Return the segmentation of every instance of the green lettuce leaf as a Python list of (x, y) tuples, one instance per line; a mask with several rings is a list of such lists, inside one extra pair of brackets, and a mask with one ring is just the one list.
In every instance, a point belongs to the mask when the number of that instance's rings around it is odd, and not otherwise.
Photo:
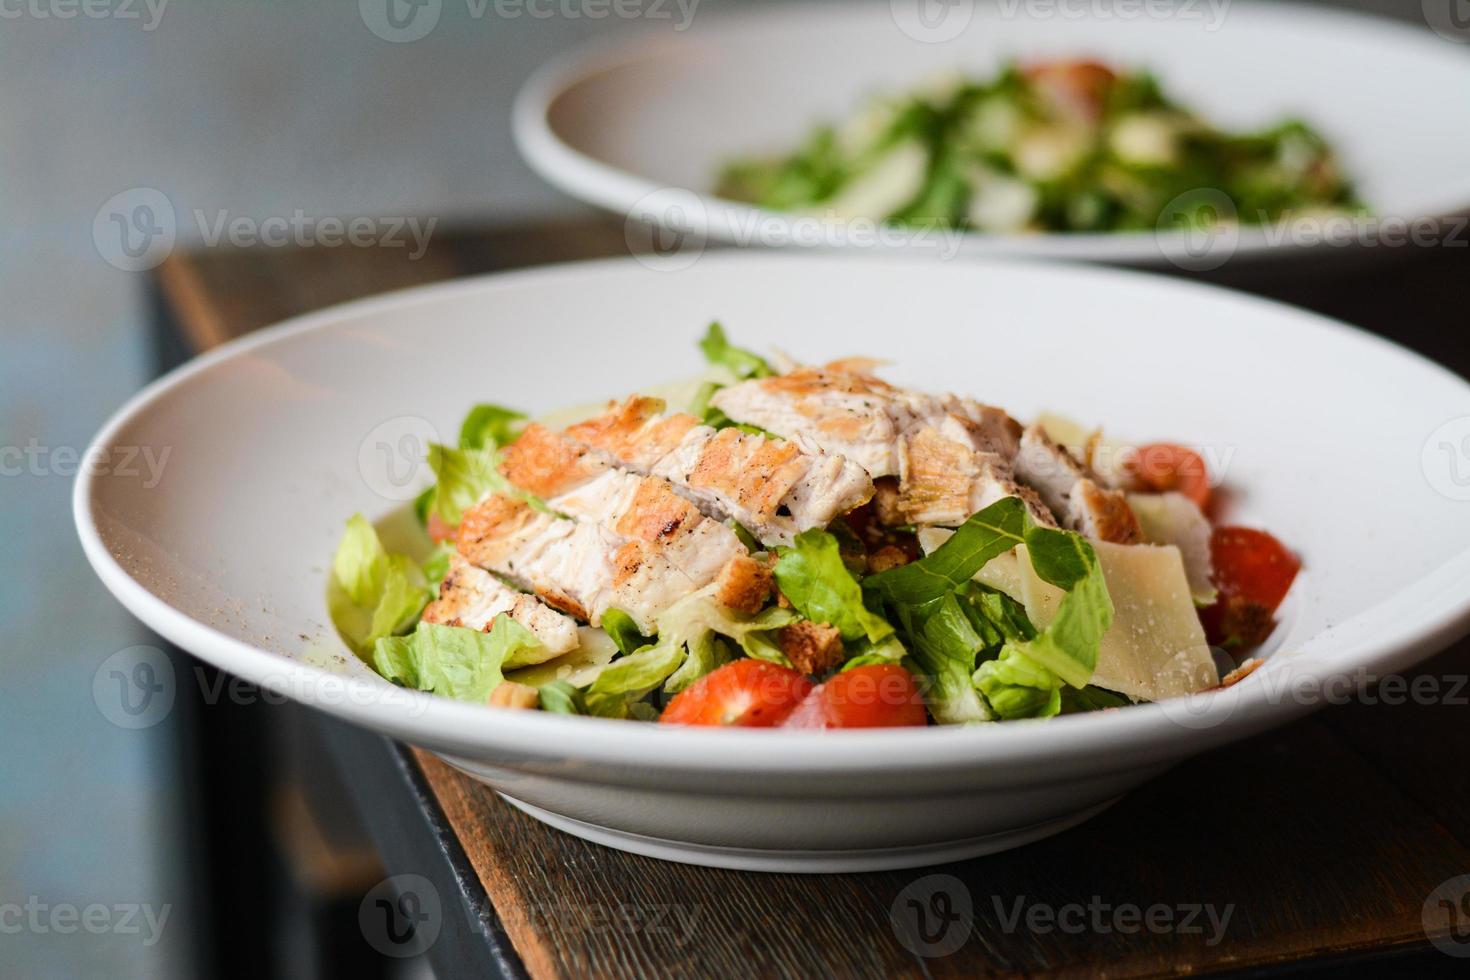
[(973, 676), (976, 686), (1001, 718), (1050, 717), (1061, 710), (1060, 688), (1064, 683), (1074, 688), (1084, 688), (1094, 673), (1099, 646), (1113, 619), (1113, 606), (1094, 548), (1077, 534), (1048, 528), (1032, 527), (1026, 533), (1027, 552), (1036, 573), (1042, 580), (1067, 591), (1050, 625), (1030, 639), (1008, 639), (997, 658), (982, 663)]
[(795, 611), (773, 606), (754, 616), (738, 613), (714, 600), (714, 587), (707, 587), (681, 599), (659, 617), (656, 641), (614, 661), (597, 677), (587, 691), (587, 707), (592, 714), (608, 717), (627, 717), (632, 704), (662, 685), (664, 693), (674, 694), (734, 657), (734, 647), (742, 654), (790, 666), (776, 642), (774, 632), (800, 619)]
[(428, 461), (437, 478), (430, 507), (446, 524), (457, 525), (465, 511), (473, 506), (488, 493), (493, 492), (517, 499), (544, 513), (555, 513), (540, 499), (513, 486), (498, 470), (500, 459), (498, 451), (490, 449), (454, 449), (433, 442), (429, 446)]
[(433, 594), (423, 572), (408, 556), (387, 553), (374, 528), (360, 513), (349, 520), (333, 560), (328, 592), (329, 611), (335, 626), (360, 655), (369, 652), (378, 639), (405, 631), (413, 625)]
[[(1020, 498), (1005, 498), (972, 516), (936, 550), (920, 560), (867, 578), (863, 588), (905, 625), (918, 671), (931, 676), (930, 709), (940, 721), (980, 719), (970, 696), (959, 689), (957, 679), (962, 669), (995, 716), (1009, 718), (1053, 716), (1061, 709), (1060, 687), (1085, 687), (1093, 673), (1101, 640), (1112, 620), (1113, 609), (1093, 547), (1075, 533), (1035, 525)], [(1038, 635), (1018, 603), (1001, 593), (970, 581), (988, 562), (1023, 543), (1037, 576), (1066, 592), (1055, 619)]]
[(1007, 497), (972, 515), (954, 534), (932, 553), (916, 561), (874, 575), (865, 580), (865, 588), (878, 594), (888, 603), (917, 605), (934, 600), (967, 582), (991, 560), (1023, 543), (1031, 520), (1023, 502), (1018, 497)]
[(555, 680), (538, 687), (539, 705), (542, 710), (554, 713), (572, 715), (582, 715), (587, 713), (584, 693), (566, 680)]
[(935, 720), (942, 724), (965, 724), (992, 720), (993, 715), (977, 692), (972, 680), (976, 655), (984, 647), (984, 639), (975, 630), (955, 593), (951, 592), (914, 611), (911, 618), (912, 639), (911, 660), (925, 687), (926, 703)]
[(828, 624), (838, 629), (845, 642), (863, 641), (875, 645), (885, 644), (894, 637), (894, 628), (884, 617), (870, 610), (864, 603), (863, 590), (843, 561), (838, 540), (832, 533), (816, 528), (800, 533), (789, 547), (780, 549), (774, 573), (781, 592), (801, 615), (813, 622)]
[(518, 437), (527, 417), (524, 413), (489, 403), (482, 403), (474, 406), (467, 415), (462, 424), (459, 437), (459, 448), (479, 450), (498, 449), (512, 442)]
[(643, 636), (633, 618), (621, 609), (610, 608), (601, 616), (601, 627), (613, 640), (620, 653), (626, 655), (652, 643), (652, 638)]
[(503, 678), (502, 667), (541, 645), (532, 633), (507, 615), (497, 617), (489, 633), (467, 628), (423, 623), (409, 636), (380, 638), (374, 648), (373, 665), (382, 676), (395, 683), (457, 699), (484, 703)]
[(742, 379), (767, 377), (775, 373), (766, 360), (752, 352), (730, 345), (722, 327), (718, 322), (712, 322), (699, 345), (707, 360), (712, 364), (727, 368), (738, 378)]

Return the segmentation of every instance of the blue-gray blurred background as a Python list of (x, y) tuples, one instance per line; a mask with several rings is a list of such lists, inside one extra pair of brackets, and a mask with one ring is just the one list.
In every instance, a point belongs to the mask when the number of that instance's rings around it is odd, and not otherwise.
[[(510, 104), (519, 83), (546, 58), (589, 36), (651, 25), (567, 16), (577, 5), (543, 6), (552, 16), (502, 16), (496, 3), (444, 0), (436, 30), (416, 43), (390, 44), (370, 31), (355, 0), (90, 0), (0, 0), (0, 448), (11, 449), (0, 488), (0, 977), (143, 977), (200, 976), (187, 890), (186, 826), (169, 723), (133, 732), (110, 724), (93, 702), (93, 676), (107, 656), (149, 638), (90, 575), (77, 544), (69, 513), (70, 470), (57, 450), (81, 451), (104, 418), (148, 379), (153, 369), (143, 274), (120, 271), (102, 259), (93, 243), (93, 218), (107, 198), (134, 187), (157, 187), (181, 207), (240, 215), (414, 215), (450, 224), (507, 223), (578, 209), (526, 170), (508, 137)], [(3, 907), (29, 903), (169, 906), (161, 931), (93, 933), (9, 928)], [(1422, 23), (1420, 0), (1332, 0), (1334, 5), (1390, 13)], [(735, 0), (698, 0), (692, 27), (717, 7), (726, 13)], [(265, 916), (239, 929), (272, 929)], [(684, 19), (674, 4), (670, 30)]]

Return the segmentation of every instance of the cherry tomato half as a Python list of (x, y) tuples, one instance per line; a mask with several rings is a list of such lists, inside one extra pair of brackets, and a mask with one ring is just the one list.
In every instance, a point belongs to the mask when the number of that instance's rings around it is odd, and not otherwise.
[(1030, 64), (1023, 69), (1023, 74), (1048, 98), (1061, 109), (1084, 118), (1094, 119), (1100, 116), (1108, 93), (1118, 78), (1109, 67), (1098, 62), (1082, 59), (1063, 59)]
[(1233, 646), (1253, 646), (1262, 642), (1271, 631), (1274, 613), (1284, 599), (1301, 567), (1300, 560), (1273, 536), (1266, 532), (1248, 528), (1226, 526), (1214, 528), (1211, 538), (1211, 552), (1219, 600), (1200, 614), (1211, 643)]
[(1202, 457), (1191, 449), (1175, 444), (1159, 443), (1139, 447), (1128, 461), (1128, 469), (1141, 484), (1150, 491), (1160, 493), (1174, 491), (1182, 493), (1198, 505), (1202, 511), (1207, 509), (1211, 493), (1208, 470)]
[(453, 540), (458, 528), (443, 521), (436, 512), (431, 511), (428, 515), (426, 522), (426, 530), (430, 538), (436, 543)]
[(660, 718), (660, 723), (715, 726), (772, 727), (781, 724), (812, 690), (811, 680), (797, 670), (755, 659), (742, 659), (716, 669), (675, 696), (665, 708)]
[(909, 671), (895, 664), (870, 664), (838, 673), (811, 691), (785, 720), (782, 727), (791, 728), (819, 729), (922, 726), (928, 724), (923, 699), (916, 681)]

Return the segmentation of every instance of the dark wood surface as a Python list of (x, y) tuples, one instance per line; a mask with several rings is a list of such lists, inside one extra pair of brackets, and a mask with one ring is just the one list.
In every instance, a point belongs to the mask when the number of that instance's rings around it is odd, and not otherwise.
[[(544, 827), (425, 752), (394, 748), (361, 733), (333, 736), (349, 766), (371, 766), (372, 792), (359, 794), (390, 870), (431, 877), (456, 921), (439, 937), (436, 963), (536, 977), (630, 976), (1162, 976), (1182, 973), (1320, 971), (1323, 975), (1452, 976), (1470, 966), (1430, 945), (1422, 910), (1430, 892), (1447, 879), (1470, 873), (1470, 767), (1465, 750), (1470, 644), (1460, 644), (1415, 672), (1437, 678), (1440, 694), (1429, 703), (1393, 705), (1365, 697), (1178, 767), (1081, 827), (1015, 851), (938, 868), (845, 876), (758, 875), (669, 864), (603, 848)], [(160, 293), (191, 347), (199, 351), (289, 316), (359, 296), (457, 276), (547, 262), (628, 253), (621, 223), (591, 220), (439, 235), (418, 262), (387, 249), (227, 250), (176, 254), (156, 271)], [(1470, 343), (1464, 331), (1466, 252), (1440, 248), (1393, 256), (1335, 277), (1247, 276), (1246, 285), (1391, 335), (1464, 373), (1470, 370)], [(1145, 928), (1130, 934), (1091, 927), (1039, 930), (1007, 923), (1019, 901), (1023, 908), (1097, 904), (1170, 907), (1179, 921), (1195, 905), (1231, 915), (1218, 942), (1202, 912), (1202, 932)], [(936, 884), (972, 902), (968, 939), (948, 956), (921, 956), (904, 947), (890, 918), (903, 889), (934, 874), (954, 877)], [(1242, 285), (1241, 272), (1228, 267), (1215, 280)]]

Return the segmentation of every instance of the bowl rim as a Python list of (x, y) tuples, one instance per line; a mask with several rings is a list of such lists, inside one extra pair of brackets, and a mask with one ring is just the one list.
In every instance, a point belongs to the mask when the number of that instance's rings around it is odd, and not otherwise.
[[(720, 197), (712, 192), (668, 184), (601, 161), (563, 141), (549, 120), (556, 101), (576, 86), (610, 70), (675, 50), (687, 39), (646, 28), (632, 35), (589, 39), (548, 61), (528, 77), (514, 99), (511, 117), (512, 138), (527, 165), (548, 183), (574, 198), (623, 216), (627, 222), (656, 220), (656, 209), (641, 208), (654, 194), (678, 192), (680, 205), (697, 204), (680, 211), (688, 233), (738, 245), (755, 222), (771, 229), (779, 248), (834, 248), (795, 233), (802, 217)], [(959, 234), (965, 252), (974, 257), (1026, 257), (1162, 265), (1178, 254), (1205, 270), (1229, 259), (1247, 260), (1268, 254), (1283, 257), (1334, 250), (1346, 254), (1362, 249), (1332, 248), (1325, 236), (1312, 242), (1286, 235), (1275, 241), (1267, 226), (1242, 225), (1228, 238), (1211, 240), (1201, 253), (1187, 231), (1045, 232), (1027, 236), (967, 231)], [(1371, 27), (1380, 39), (1441, 52), (1449, 46), (1398, 20), (1368, 12), (1322, 7), (1294, 0), (1267, 3), (1237, 0), (1231, 13), (1317, 26), (1328, 23), (1357, 32)], [(824, 18), (823, 5), (805, 0), (742, 11), (717, 11), (709, 19), (715, 30), (737, 35), (772, 29), (769, 23)], [(1470, 214), (1470, 178), (1470, 174), (1432, 203), (1420, 202), (1415, 215), (1394, 215), (1410, 221), (1453, 219)], [(908, 247), (890, 244), (849, 242), (835, 247), (852, 250)], [(858, 14), (869, 14), (888, 5), (874, 0), (859, 6)]]
[[(901, 769), (917, 773), (989, 767), (1016, 769), (1044, 761), (1089, 771), (1105, 759), (1120, 767), (1181, 757), (1289, 720), (1318, 706), (1274, 700), (1265, 684), (1245, 683), (1207, 695), (1031, 722), (823, 733), (687, 728), (533, 712), (503, 711), (395, 687), (376, 677), (352, 678), (238, 640), (178, 610), (133, 578), (103, 541), (97, 514), (99, 472), (83, 466), (73, 484), (72, 513), (85, 556), (109, 592), (140, 620), (170, 642), (228, 672), (362, 725), (420, 744), (447, 746), (464, 757), (512, 753), (540, 757), (551, 756), (670, 772), (849, 773)], [(149, 412), (168, 409), (169, 397), (215, 366), (349, 320), (465, 294), (500, 292), (555, 283), (584, 286), (589, 276), (647, 272), (634, 258), (621, 257), (557, 264), (415, 286), (324, 308), (236, 338), (185, 363), (145, 386), (118, 409), (88, 445), (89, 459)], [(1282, 669), (1318, 685), (1358, 668), (1400, 669), (1427, 657), (1470, 630), (1470, 548), (1466, 548), (1367, 613), (1406, 595), (1420, 615), (1407, 623), (1401, 614), (1357, 632), (1358, 616), (1302, 642), (1333, 634), (1332, 653), (1289, 654)], [(1079, 264), (1007, 259), (983, 264), (1085, 280), (1130, 280), (1202, 300), (1284, 313), (1305, 329), (1368, 343), (1460, 386), (1470, 406), (1470, 382), (1413, 351), (1359, 328), (1273, 300), (1148, 272)], [(700, 259), (721, 266), (908, 264), (913, 260), (891, 255), (809, 255), (731, 250)]]

